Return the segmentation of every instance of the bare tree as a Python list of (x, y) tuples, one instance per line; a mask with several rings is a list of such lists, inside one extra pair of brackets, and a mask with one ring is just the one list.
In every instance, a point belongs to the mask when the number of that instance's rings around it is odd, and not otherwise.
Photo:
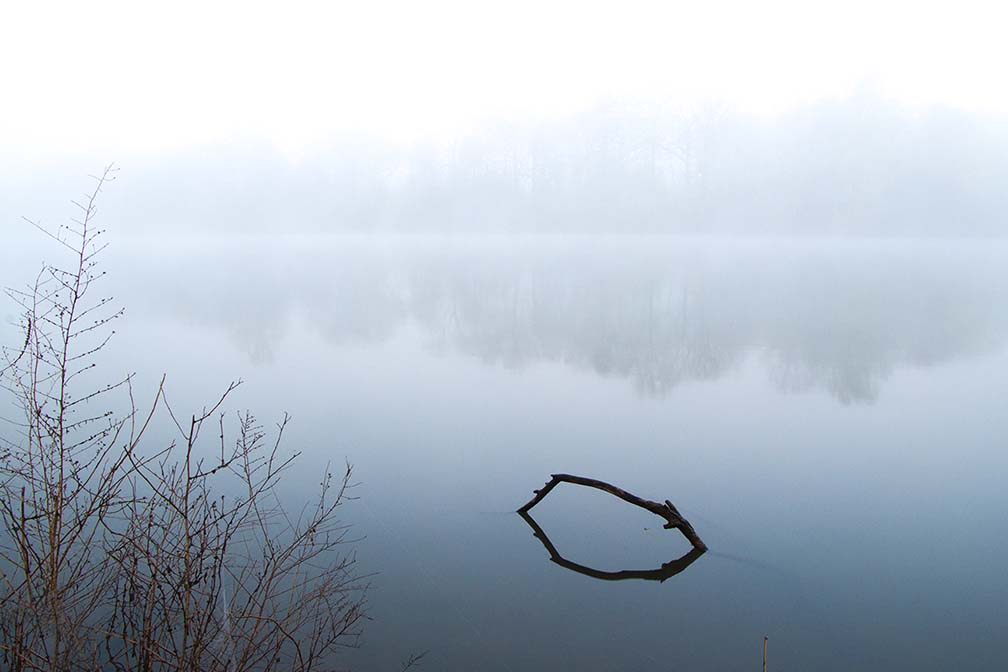
[[(22, 413), (9, 439), (0, 434), (0, 648), (6, 670), (329, 670), (340, 647), (354, 646), (364, 614), (366, 584), (354, 571), (354, 554), (345, 552), (349, 531), (337, 518), (339, 507), (348, 500), (351, 466), (321, 478), (317, 499), (295, 513), (277, 496), (277, 485), (297, 454), (285, 454), (281, 447), (286, 415), (271, 439), (250, 413), (238, 417), (236, 438), (228, 441), (223, 404), (238, 384), (232, 383), (214, 405), (184, 417), (166, 399), (164, 377), (150, 405), (139, 411), (130, 376), (109, 384), (95, 384), (96, 357), (114, 335), (111, 325), (123, 312), (112, 307), (111, 298), (93, 296), (101, 276), (95, 259), (106, 245), (94, 224), (97, 198), (115, 174), (110, 166), (84, 201), (74, 225), (51, 230), (33, 222), (72, 259), (68, 265), (46, 265), (30, 286), (7, 291), (21, 309), (22, 343), (4, 348), (0, 379)], [(145, 436), (158, 415), (165, 414), (178, 435), (161, 446)], [(123, 414), (110, 411), (117, 390), (127, 399)]]

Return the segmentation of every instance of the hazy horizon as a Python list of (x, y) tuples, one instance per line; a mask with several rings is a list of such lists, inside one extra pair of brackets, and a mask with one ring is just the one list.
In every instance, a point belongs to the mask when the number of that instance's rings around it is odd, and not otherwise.
[(687, 233), (701, 235), (1003, 236), (1008, 174), (1008, 97), (997, 84), (1008, 49), (996, 33), (997, 12), (982, 5), (963, 4), (954, 12), (912, 3), (847, 3), (809, 7), (802, 3), (628, 3), (619, 10), (566, 2), (475, 6), (446, 0), (432, 3), (290, 4), (281, 12), (253, 3), (177, 4), (161, 14), (125, 3), (13, 7), (0, 48), (8, 104), (0, 112), (0, 208), (6, 230), (22, 217), (58, 221), (68, 200), (87, 187), (86, 176), (114, 161), (121, 181), (104, 206), (120, 232), (310, 232), (351, 231)]

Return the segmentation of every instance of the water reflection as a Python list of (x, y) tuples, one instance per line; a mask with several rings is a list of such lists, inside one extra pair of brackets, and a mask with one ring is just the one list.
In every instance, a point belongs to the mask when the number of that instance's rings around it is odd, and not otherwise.
[(174, 259), (169, 249), (148, 268), (142, 303), (199, 324), (222, 329), (255, 360), (268, 360), (296, 316), (334, 344), (382, 342), (407, 325), (416, 325), (430, 350), (468, 354), (490, 364), (517, 368), (537, 362), (554, 362), (629, 382), (644, 396), (661, 397), (686, 382), (718, 379), (751, 359), (762, 363), (775, 387), (786, 392), (825, 391), (842, 403), (874, 402), (887, 378), (899, 368), (929, 366), (1002, 348), (1008, 337), (1008, 272), (1004, 250), (989, 244), (963, 243), (953, 249), (925, 243), (723, 243), (613, 239), (483, 241), (336, 238), (328, 240), (249, 244), (238, 250), (209, 242)]
[(570, 561), (563, 557), (552, 543), (548, 536), (528, 512), (519, 511), (518, 515), (532, 528), (534, 537), (540, 541), (549, 553), (551, 561), (569, 570), (600, 580), (613, 581), (632, 579), (650, 580), (662, 582), (682, 572), (706, 552), (706, 549), (694, 547), (687, 553), (681, 557), (663, 564), (657, 568), (649, 570), (628, 570), (608, 571), (596, 569)]

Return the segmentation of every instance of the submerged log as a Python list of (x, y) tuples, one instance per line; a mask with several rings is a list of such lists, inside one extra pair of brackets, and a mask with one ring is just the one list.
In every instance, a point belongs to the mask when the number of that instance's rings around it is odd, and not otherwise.
[(519, 509), (517, 513), (526, 513), (543, 499), (558, 483), (565, 482), (595, 488), (615, 496), (631, 504), (645, 509), (666, 520), (665, 529), (678, 529), (697, 550), (706, 550), (707, 546), (699, 537), (690, 523), (683, 517), (672, 503), (667, 499), (662, 503), (644, 499), (603, 481), (569, 474), (552, 474), (550, 479), (541, 490), (534, 490), (534, 497)]

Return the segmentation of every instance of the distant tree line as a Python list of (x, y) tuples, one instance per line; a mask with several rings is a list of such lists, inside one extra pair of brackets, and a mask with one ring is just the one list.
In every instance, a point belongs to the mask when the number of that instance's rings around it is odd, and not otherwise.
[(1008, 126), (1003, 120), (946, 108), (902, 108), (868, 93), (846, 99), (820, 103), (772, 117), (756, 117), (717, 103), (682, 107), (638, 104), (600, 104), (575, 116), (549, 122), (501, 123), (448, 140), (404, 147), (361, 138), (333, 140), (292, 161), (268, 147), (220, 147), (131, 163), (129, 192), (116, 207), (128, 227), (193, 231), (253, 231), (647, 232), (700, 234), (929, 235), (1002, 235), (1008, 203)]

